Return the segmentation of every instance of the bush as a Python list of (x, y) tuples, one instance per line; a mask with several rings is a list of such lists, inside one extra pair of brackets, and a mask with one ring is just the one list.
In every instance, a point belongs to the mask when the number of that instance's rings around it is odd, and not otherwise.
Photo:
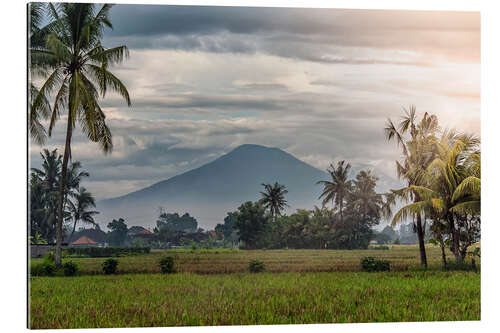
[(168, 257), (162, 257), (159, 262), (159, 265), (162, 273), (167, 274), (176, 273), (176, 271), (174, 257), (170, 256), (166, 256)]
[(370, 272), (386, 271), (390, 271), (390, 262), (386, 260), (382, 260), (376, 259), (373, 257), (365, 257), (361, 259), (361, 266), (363, 271)]
[(265, 267), (264, 262), (260, 261), (261, 260), (254, 259), (249, 262), (249, 271), (253, 273), (256, 273), (261, 272), (265, 270)]
[(118, 264), (118, 260), (114, 259), (108, 259), (102, 263), (102, 269), (105, 274), (115, 274), (117, 269)]
[(71, 261), (68, 261), (62, 265), (63, 271), (65, 276), (73, 276), (77, 274), (78, 268), (77, 264)]
[(51, 263), (45, 261), (39, 264), (31, 264), (30, 267), (30, 272), (31, 276), (54, 276), (56, 269), (55, 264)]

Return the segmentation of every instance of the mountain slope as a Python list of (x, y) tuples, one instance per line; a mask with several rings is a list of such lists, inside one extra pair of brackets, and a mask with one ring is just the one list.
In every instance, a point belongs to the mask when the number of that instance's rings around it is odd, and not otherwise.
[(261, 183), (272, 183), (276, 181), (286, 186), (289, 192), (286, 197), (292, 210), (299, 208), (311, 208), (313, 204), (318, 204), (317, 199), (322, 188), (316, 182), (327, 177), (325, 173), (301, 161), (280, 149), (248, 144), (239, 147), (213, 161), (202, 166), (127, 195), (98, 202), (98, 208), (101, 212), (100, 220), (105, 224), (113, 218), (123, 217), (129, 225), (143, 225), (151, 226), (155, 224), (158, 206), (162, 206), (170, 212), (189, 213), (196, 217), (202, 227), (210, 228), (222, 222), (227, 212), (236, 210), (241, 203), (250, 200), (255, 201), (259, 199), (262, 188)]

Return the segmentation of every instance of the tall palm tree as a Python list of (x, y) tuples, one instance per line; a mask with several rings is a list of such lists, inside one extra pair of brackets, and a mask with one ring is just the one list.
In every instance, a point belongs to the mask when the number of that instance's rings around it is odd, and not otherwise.
[[(436, 134), (439, 129), (438, 120), (436, 116), (425, 113), (421, 120), (417, 121), (415, 106), (411, 106), (408, 110), (404, 109), (405, 113), (397, 127), (389, 118), (384, 130), (388, 141), (395, 140), (397, 144), (402, 150), (403, 159), (400, 161), (396, 161), (396, 166), (398, 178), (406, 181), (408, 186), (417, 185), (421, 185), (424, 171), (437, 155), (435, 144), (437, 141)], [(425, 228), (422, 222), (422, 214), (419, 212), (411, 216), (416, 220), (416, 227), (419, 244), (421, 263), (422, 266), (427, 267), (427, 262), (424, 239), (425, 235)], [(416, 202), (420, 200), (418, 192), (411, 191), (410, 196), (404, 198), (411, 201)], [(396, 203), (396, 199), (392, 198), (387, 202)], [(391, 193), (397, 196), (401, 192), (394, 191)]]
[(46, 78), (33, 100), (32, 105), (32, 110), (40, 110), (44, 108), (46, 98), (55, 92), (48, 131), (49, 137), (63, 110), (67, 110), (66, 136), (59, 195), (57, 230), (56, 265), (61, 265), (61, 258), (63, 211), (68, 161), (71, 156), (71, 141), (73, 130), (78, 120), (83, 132), (92, 142), (97, 142), (106, 154), (112, 151), (112, 141), (111, 132), (105, 121), (105, 115), (98, 103), (100, 97), (104, 98), (109, 88), (122, 96), (130, 107), (130, 99), (129, 94), (125, 86), (108, 68), (114, 64), (121, 63), (128, 54), (128, 50), (125, 45), (107, 49), (101, 45), (104, 27), (113, 28), (108, 16), (112, 5), (106, 4), (102, 5), (98, 11), (96, 4), (72, 3), (48, 4), (50, 16), (52, 20), (52, 28), (45, 41), (48, 56), (52, 57), (55, 61), (45, 63), (44, 68), (47, 72)]
[(383, 204), (382, 196), (375, 191), (376, 183), (378, 178), (372, 175), (370, 170), (361, 170), (356, 176), (353, 182), (353, 189), (350, 196), (349, 205), (356, 211), (361, 212), (362, 219), (365, 219), (369, 216), (379, 216), (381, 213), (381, 208)]
[(261, 184), (265, 190), (264, 192), (260, 192), (262, 196), (260, 202), (265, 208), (269, 209), (272, 217), (274, 221), (277, 216), (281, 215), (281, 213), (287, 205), (288, 207), (287, 202), (284, 197), (288, 192), (285, 186), (275, 182), (274, 185), (268, 184)]
[(76, 228), (76, 225), (81, 222), (95, 226), (96, 223), (93, 217), (100, 212), (89, 209), (95, 208), (95, 200), (91, 193), (87, 191), (85, 187), (79, 187), (75, 194), (74, 192), (73, 200), (69, 202), (69, 209), (73, 223), (73, 227), (68, 242), (72, 238)]
[(322, 204), (324, 206), (330, 201), (332, 201), (333, 206), (339, 209), (340, 217), (340, 224), (343, 225), (343, 213), (345, 201), (352, 188), (352, 181), (348, 179), (349, 173), (351, 166), (348, 162), (347, 165), (344, 160), (337, 162), (337, 167), (334, 167), (332, 163), (327, 171), (328, 171), (332, 179), (331, 181), (318, 181), (317, 184), (322, 184), (324, 187), (322, 193), (318, 199), (324, 198)]

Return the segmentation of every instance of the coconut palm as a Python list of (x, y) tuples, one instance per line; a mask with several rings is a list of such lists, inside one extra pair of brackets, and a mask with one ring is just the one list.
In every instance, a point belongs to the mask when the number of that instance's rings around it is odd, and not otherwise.
[(104, 48), (101, 44), (103, 33), (105, 27), (113, 28), (108, 16), (112, 5), (104, 4), (98, 9), (96, 4), (72, 3), (48, 4), (52, 27), (45, 41), (48, 56), (52, 57), (54, 61), (44, 63), (43, 67), (47, 73), (43, 83), (32, 102), (32, 110), (43, 110), (47, 97), (55, 93), (48, 130), (49, 137), (62, 112), (66, 110), (66, 135), (59, 195), (57, 230), (56, 265), (61, 265), (61, 255), (63, 210), (68, 162), (71, 156), (71, 144), (72, 134), (77, 122), (81, 125), (82, 132), (93, 142), (97, 142), (106, 154), (112, 151), (112, 138), (110, 130), (105, 121), (105, 115), (98, 103), (99, 97), (103, 98), (108, 90), (113, 90), (124, 98), (129, 106), (130, 102), (129, 94), (125, 86), (109, 69), (114, 64), (121, 63), (128, 54), (127, 46), (120, 46), (109, 49)]
[(362, 170), (357, 174), (355, 179), (353, 182), (353, 189), (350, 196), (349, 205), (356, 211), (361, 213), (362, 219), (366, 219), (369, 216), (374, 216), (378, 217), (381, 213), (381, 208), (383, 204), (382, 196), (375, 191), (376, 183), (378, 178), (372, 175), (370, 170)]
[(57, 148), (51, 151), (44, 149), (40, 154), (42, 161), (41, 168), (31, 168), (30, 189), (30, 219), (32, 226), (31, 230), (40, 232), (44, 238), (52, 240), (53, 234), (56, 224), (56, 218), (58, 191), (60, 181), (61, 161), (61, 157), (57, 152)]
[[(421, 185), (425, 169), (434, 159), (438, 154), (435, 147), (437, 141), (436, 134), (439, 129), (438, 120), (436, 116), (425, 113), (421, 120), (417, 121), (415, 106), (411, 106), (408, 110), (404, 109), (405, 113), (397, 127), (389, 118), (384, 130), (388, 141), (395, 140), (397, 144), (402, 150), (403, 159), (400, 161), (396, 161), (396, 167), (398, 178), (406, 181), (408, 187), (415, 185)], [(416, 219), (415, 229), (416, 229), (419, 242), (421, 265), (427, 268), (427, 261), (424, 241), (425, 233), (424, 235), (425, 226), (422, 222), (422, 216), (419, 211), (415, 214), (410, 216)], [(386, 203), (395, 204), (397, 200), (394, 196), (401, 198), (399, 191), (393, 191), (386, 198)], [(415, 202), (420, 200), (418, 192), (412, 191), (404, 199)]]
[(71, 240), (76, 229), (76, 225), (80, 222), (94, 226), (97, 225), (93, 217), (99, 212), (95, 211), (89, 209), (95, 208), (95, 200), (91, 193), (87, 191), (85, 187), (78, 187), (78, 189), (73, 196), (73, 200), (68, 202), (69, 207), (69, 211), (71, 214), (71, 218), (73, 221), (73, 226), (71, 234), (68, 240)]
[(322, 184), (324, 187), (322, 193), (318, 199), (323, 198), (322, 205), (325, 206), (328, 202), (332, 201), (333, 207), (339, 209), (340, 217), (340, 224), (343, 225), (343, 213), (345, 201), (352, 188), (352, 181), (348, 179), (349, 172), (351, 165), (343, 160), (337, 163), (337, 167), (334, 167), (332, 163), (327, 171), (328, 171), (332, 179), (331, 181), (318, 181), (317, 184)]
[(264, 192), (260, 192), (262, 196), (260, 203), (267, 209), (269, 209), (273, 220), (274, 221), (276, 217), (281, 215), (281, 213), (287, 205), (288, 207), (287, 202), (284, 197), (288, 192), (285, 186), (275, 182), (274, 185), (268, 184), (261, 184), (265, 188)]
[(403, 207), (394, 215), (393, 225), (411, 215), (422, 214), (433, 217), (434, 223), (438, 224), (437, 228), (440, 233), (445, 229), (439, 226), (446, 225), (452, 241), (452, 249), (457, 261), (464, 259), (468, 243), (463, 244), (460, 248), (460, 231), (457, 224), (460, 219), (469, 216), (476, 217), (480, 215), (481, 182), (480, 177), (480, 152), (476, 150), (479, 141), (475, 137), (450, 135), (445, 132), (439, 144), (440, 155), (426, 168), (424, 180), (418, 185), (411, 185), (399, 191), (400, 197), (407, 197), (412, 193), (417, 193), (419, 200)]

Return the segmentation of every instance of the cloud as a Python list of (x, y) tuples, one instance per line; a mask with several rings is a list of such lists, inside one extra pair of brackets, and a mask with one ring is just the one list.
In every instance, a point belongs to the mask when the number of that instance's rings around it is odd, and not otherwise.
[[(131, 49), (129, 60), (111, 69), (128, 87), (132, 100), (130, 109), (117, 94), (110, 94), (101, 102), (113, 135), (114, 151), (106, 156), (77, 129), (72, 140), (73, 158), (81, 161), (92, 177), (84, 184), (100, 199), (122, 195), (195, 168), (213, 160), (241, 144), (252, 143), (280, 148), (323, 170), (332, 162), (342, 159), (349, 160), (355, 169), (371, 168), (378, 177), (381, 191), (398, 185), (393, 162), (401, 155), (395, 145), (384, 141), (383, 128), (387, 117), (396, 119), (403, 113), (400, 107), (415, 104), (419, 113), (428, 112), (437, 114), (443, 127), (452, 127), (480, 135), (480, 119), (479, 13), (284, 9), (116, 5), (112, 10), (113, 32), (106, 32), (106, 45), (127, 44)], [(65, 130), (65, 117), (61, 117), (46, 148), (63, 148)], [(40, 147), (32, 145), (30, 149), (31, 164), (38, 167)]]
[[(480, 20), (478, 12), (405, 11), (275, 8), (164, 6), (117, 5), (112, 12), (112, 19), (115, 23), (115, 29), (107, 33), (107, 42), (112, 43), (126, 42), (131, 48), (164, 49), (221, 53), (263, 53), (285, 57), (317, 62), (356, 64), (393, 64), (427, 66), (440, 57), (457, 62), (476, 63), (480, 61)], [(360, 49), (395, 50), (406, 56), (404, 60), (391, 60), (368, 57), (362, 54), (360, 58), (343, 57), (342, 49)]]

